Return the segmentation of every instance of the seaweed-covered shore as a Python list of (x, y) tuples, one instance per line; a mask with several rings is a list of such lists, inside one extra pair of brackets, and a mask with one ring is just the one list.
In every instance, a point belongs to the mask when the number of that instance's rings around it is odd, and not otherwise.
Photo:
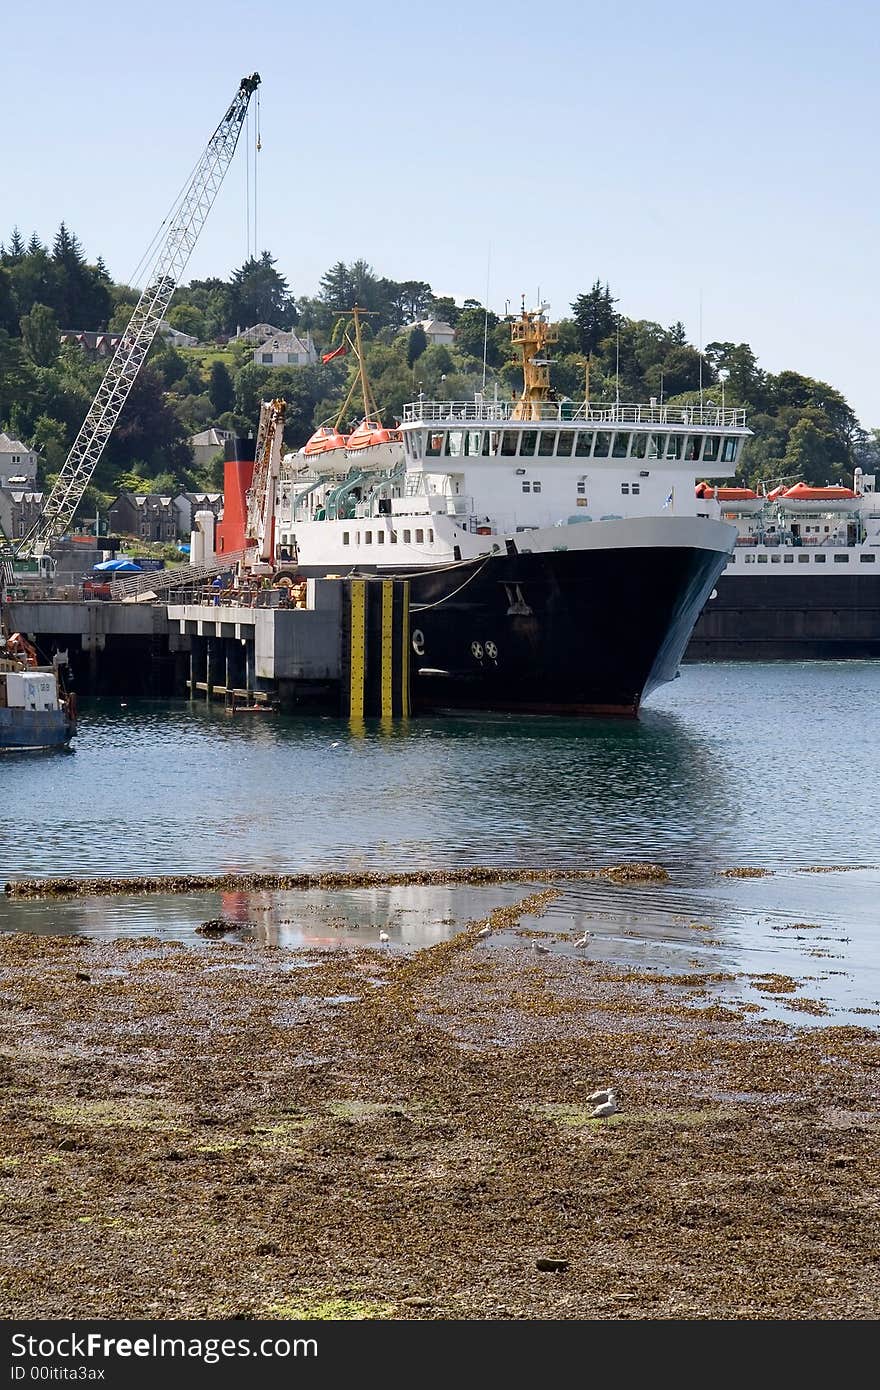
[[(703, 974), (660, 977), (535, 950), (526, 938), (499, 945), (493, 934), (545, 905), (549, 889), (499, 911), (445, 943), (405, 957), (380, 948), (304, 953), (224, 939), (200, 951), (146, 937), (110, 943), (71, 937), (0, 936), (0, 1073), (2, 1105), (0, 1313), (6, 1318), (113, 1317), (283, 1317), (675, 1319), (874, 1319), (880, 1311), (880, 1032), (849, 1027), (799, 1029), (760, 1017), (753, 1007), (718, 1004)], [(617, 1089), (621, 1111), (605, 1120), (590, 1119), (589, 1093), (610, 1082)]]

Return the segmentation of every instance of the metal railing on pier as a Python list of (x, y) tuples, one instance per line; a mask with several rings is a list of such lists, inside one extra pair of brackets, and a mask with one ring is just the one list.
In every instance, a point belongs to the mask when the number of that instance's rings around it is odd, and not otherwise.
[(141, 596), (157, 595), (182, 587), (192, 588), (198, 581), (234, 569), (245, 553), (241, 550), (214, 556), (212, 560), (189, 566), (179, 566), (165, 570), (147, 571), (119, 576), (111, 580), (111, 597), (116, 600), (135, 599)]

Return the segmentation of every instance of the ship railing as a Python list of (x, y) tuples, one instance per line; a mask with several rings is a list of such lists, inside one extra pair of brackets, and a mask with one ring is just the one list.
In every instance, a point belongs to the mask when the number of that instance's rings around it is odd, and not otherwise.
[[(746, 426), (746, 409), (721, 407), (714, 405), (690, 406), (626, 403), (597, 404), (563, 400), (531, 402), (529, 420), (516, 420), (517, 425), (541, 421), (573, 424), (666, 426), (740, 429)], [(512, 420), (518, 402), (484, 401), (432, 401), (421, 399), (404, 405), (403, 422), (407, 424), (438, 421), (450, 422), (504, 422)]]

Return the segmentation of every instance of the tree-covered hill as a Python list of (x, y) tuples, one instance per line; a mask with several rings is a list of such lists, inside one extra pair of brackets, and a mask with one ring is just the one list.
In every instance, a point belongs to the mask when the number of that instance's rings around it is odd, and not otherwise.
[[(238, 330), (260, 322), (311, 337), (320, 352), (340, 342), (342, 320), (355, 302), (365, 310), (365, 353), (371, 382), (386, 424), (420, 391), (445, 399), (466, 399), (479, 389), (509, 397), (522, 387), (519, 354), (510, 341), (510, 324), (472, 299), (458, 303), (419, 280), (396, 281), (378, 274), (363, 260), (329, 266), (314, 295), (295, 296), (268, 251), (247, 260), (229, 279), (194, 280), (176, 291), (167, 321), (200, 341), (198, 347), (177, 350), (157, 339), (87, 492), (83, 511), (103, 508), (123, 486), (165, 491), (220, 484), (220, 460), (200, 470), (194, 466), (188, 437), (213, 424), (245, 434), (255, 433), (261, 398), (281, 395), (288, 400), (286, 439), (291, 448), (302, 444), (318, 424), (337, 419), (356, 368), (350, 354), (317, 366), (269, 368), (253, 362), (254, 344), (230, 342)], [(813, 483), (850, 481), (855, 465), (880, 466), (880, 431), (865, 432), (841, 392), (829, 384), (792, 371), (766, 373), (748, 343), (712, 342), (701, 353), (678, 322), (667, 327), (621, 314), (609, 286), (598, 279), (573, 296), (569, 314), (561, 318), (551, 377), (557, 396), (583, 400), (588, 379), (590, 400), (658, 401), (685, 404), (702, 400), (745, 406), (754, 435), (740, 466), (741, 480), (750, 484), (794, 476)], [(44, 458), (46, 486), (60, 468), (101, 380), (107, 362), (76, 345), (61, 344), (62, 330), (122, 331), (138, 298), (136, 289), (112, 281), (100, 257), (89, 262), (76, 236), (62, 222), (50, 248), (34, 234), (26, 243), (16, 228), (0, 251), (0, 428), (34, 446)], [(444, 320), (455, 329), (452, 345), (430, 345), (417, 320)], [(357, 419), (360, 402), (355, 398), (344, 426)]]

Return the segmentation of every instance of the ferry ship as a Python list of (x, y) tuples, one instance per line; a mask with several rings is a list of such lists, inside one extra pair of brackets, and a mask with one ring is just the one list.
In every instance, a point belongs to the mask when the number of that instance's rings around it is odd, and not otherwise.
[(813, 487), (801, 482), (786, 488), (780, 485), (765, 496), (748, 489), (712, 488), (707, 481), (697, 488), (700, 495), (717, 499), (725, 516), (737, 527), (737, 542), (698, 623), (687, 652), (688, 659), (847, 659), (880, 657), (880, 500), (875, 489), (875, 476), (857, 468), (851, 489), (837, 486)]
[(562, 400), (551, 391), (548, 349), (558, 336), (542, 305), (511, 323), (512, 338), (521, 351), (524, 384), (520, 397), (508, 402), (478, 394), (470, 401), (418, 399), (405, 406), (397, 440), (384, 441), (376, 464), (354, 456), (336, 438), (315, 463), (314, 440), (281, 461), (274, 525), (276, 564), (290, 563), (292, 576), (407, 576), (410, 582), (413, 707), (635, 715), (652, 689), (674, 678), (697, 619), (730, 555), (738, 532), (714, 496), (696, 496), (696, 479), (731, 476), (749, 431), (743, 410)]

